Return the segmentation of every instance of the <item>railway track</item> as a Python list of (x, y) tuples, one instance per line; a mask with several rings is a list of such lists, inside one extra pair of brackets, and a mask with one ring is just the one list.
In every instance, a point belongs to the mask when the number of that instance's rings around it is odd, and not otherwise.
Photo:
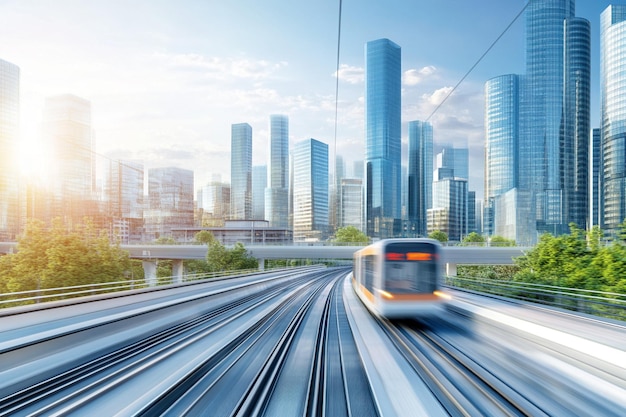
[[(377, 415), (366, 377), (355, 350), (341, 295), (341, 271), (323, 270), (254, 292), (208, 309), (200, 314), (154, 333), (147, 337), (124, 345), (6, 395), (0, 399), (0, 416), (87, 415), (91, 414), (148, 415), (276, 415), (277, 409), (290, 415), (331, 416), (353, 415), (356, 411), (366, 416)], [(212, 297), (203, 300), (210, 305)], [(33, 346), (19, 346), (24, 350)]]

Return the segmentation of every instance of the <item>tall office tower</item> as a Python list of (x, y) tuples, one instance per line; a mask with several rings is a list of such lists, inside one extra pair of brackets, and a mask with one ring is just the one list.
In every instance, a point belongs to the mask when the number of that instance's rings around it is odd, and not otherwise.
[(22, 204), (20, 204), (20, 196), (18, 183), (19, 175), (19, 168), (17, 164), (18, 156), (19, 121), (19, 109), (20, 103), (19, 94), (20, 71), (19, 67), (9, 62), (0, 59), (0, 241), (14, 241), (21, 230), (23, 225)]
[(95, 153), (91, 123), (91, 105), (89, 101), (73, 95), (67, 94), (47, 98), (45, 102), (43, 122), (43, 133), (50, 150), (51, 171), (50, 176), (50, 187), (52, 194), (48, 214), (49, 218), (60, 217), (69, 223), (76, 222), (80, 223), (85, 216), (94, 217), (98, 215), (96, 200), (93, 194), (95, 190)]
[(520, 190), (529, 192), (532, 200), (530, 206), (535, 208), (536, 231), (557, 234), (569, 232), (568, 223), (573, 222), (582, 228), (586, 227), (587, 205), (587, 161), (589, 124), (590, 48), (590, 30), (588, 21), (574, 17), (575, 0), (537, 0), (530, 3), (526, 11), (526, 71), (521, 99), (520, 116), (519, 174), (518, 183)]
[(601, 135), (603, 159), (603, 178), (604, 208), (603, 212), (604, 228), (609, 234), (614, 235), (621, 231), (619, 226), (626, 218), (626, 163), (625, 159), (626, 139), (626, 77), (623, 72), (624, 62), (624, 54), (626, 54), (626, 5), (610, 5), (601, 13), (601, 53), (601, 114), (602, 128)]
[(109, 221), (111, 233), (123, 243), (142, 242), (143, 227), (144, 191), (144, 167), (142, 161), (126, 160), (110, 160), (105, 170), (102, 198)]
[(366, 87), (365, 96), (366, 118), (366, 171), (365, 175), (366, 193), (366, 227), (368, 236), (374, 238), (384, 238), (400, 236), (401, 232), (401, 50), (398, 45), (387, 39), (380, 39), (366, 43)]
[(306, 139), (295, 144), (293, 154), (293, 241), (321, 241), (327, 239), (329, 224), (329, 200), (328, 149), (328, 145), (315, 139)]
[(460, 242), (468, 233), (468, 179), (447, 177), (433, 182), (433, 208), (427, 211), (428, 232), (430, 233), (436, 230), (445, 232), (448, 236), (449, 241), (454, 242)]
[(456, 175), (457, 171), (464, 175), (468, 175), (469, 156), (466, 148), (455, 148), (447, 145), (436, 156), (436, 164), (434, 172), (434, 180), (432, 184), (433, 197), (432, 209), (427, 210), (428, 223), (427, 228), (428, 233), (437, 230), (446, 232), (450, 241), (460, 241), (469, 233), (468, 210), (468, 178)]
[(265, 192), (265, 218), (269, 221), (270, 227), (277, 228), (289, 228), (289, 134), (288, 117), (284, 115), (270, 115), (270, 158), (268, 168), (268, 187)]
[(252, 218), (252, 129), (250, 125), (245, 123), (231, 125), (231, 201), (230, 205), (231, 209), (231, 219), (236, 220), (247, 220)]
[(591, 166), (591, 173), (590, 190), (589, 194), (591, 202), (590, 205), (590, 227), (596, 226), (603, 227), (603, 192), (602, 188), (603, 182), (602, 145), (601, 134), (601, 129), (595, 128), (591, 130), (590, 156)]
[(345, 179), (345, 167), (343, 159), (341, 156), (336, 156), (335, 159), (334, 176), (333, 176), (330, 199), (329, 216), (329, 227), (330, 225), (329, 233), (332, 234), (340, 227), (341, 207), (340, 208), (341, 200), (341, 184), (344, 177)]
[(518, 187), (519, 169), (519, 152), (520, 140), (519, 136), (520, 76), (515, 74), (509, 74), (491, 78), (485, 85), (485, 138), (484, 219), (483, 230), (488, 236), (497, 235), (513, 240), (521, 244), (532, 244), (536, 239), (535, 211), (531, 207), (528, 191), (521, 192)]
[(144, 212), (145, 236), (149, 241), (163, 237), (172, 237), (172, 229), (193, 227), (194, 221), (194, 200), (193, 171), (174, 167), (153, 168), (148, 171), (148, 208)]
[(209, 183), (201, 188), (197, 194), (197, 200), (198, 208), (202, 213), (201, 226), (206, 227), (222, 227), (230, 215), (230, 184), (221, 182), (221, 178), (215, 177)]
[(344, 178), (341, 183), (340, 196), (340, 210), (339, 227), (343, 227), (352, 226), (356, 228), (360, 231), (363, 231), (364, 216), (363, 213), (364, 206), (363, 201), (363, 180), (360, 178)]
[(267, 168), (266, 164), (261, 166), (252, 166), (252, 219), (257, 220), (265, 220), (265, 189), (267, 186)]
[(478, 232), (477, 226), (476, 209), (476, 191), (468, 191), (468, 203), (467, 207), (468, 215), (468, 233)]
[(412, 236), (422, 237), (427, 236), (427, 210), (432, 207), (433, 158), (433, 130), (432, 126), (429, 122), (415, 121), (408, 122), (409, 158), (408, 181), (408, 212), (409, 226)]

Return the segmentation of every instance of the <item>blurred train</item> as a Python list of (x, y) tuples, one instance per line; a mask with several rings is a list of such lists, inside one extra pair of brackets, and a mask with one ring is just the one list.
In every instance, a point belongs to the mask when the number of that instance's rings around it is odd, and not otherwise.
[(441, 291), (442, 263), (440, 259), (441, 249), (439, 241), (424, 238), (387, 239), (376, 242), (354, 253), (352, 284), (355, 291), (366, 307), (374, 314), (388, 318), (405, 318), (429, 315), (439, 312), (450, 297)]

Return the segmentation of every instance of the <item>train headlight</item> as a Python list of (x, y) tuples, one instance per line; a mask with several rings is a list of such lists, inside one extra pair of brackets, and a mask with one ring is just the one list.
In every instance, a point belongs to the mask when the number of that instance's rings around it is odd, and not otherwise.
[(441, 291), (434, 291), (434, 293), (433, 294), (441, 298), (448, 300), (450, 300), (452, 297), (448, 294)]

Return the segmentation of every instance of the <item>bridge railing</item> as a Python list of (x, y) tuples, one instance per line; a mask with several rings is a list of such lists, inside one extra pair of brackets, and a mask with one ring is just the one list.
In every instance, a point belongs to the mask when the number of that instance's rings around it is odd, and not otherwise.
[(570, 288), (541, 284), (507, 281), (500, 281), (484, 278), (467, 278), (456, 276), (447, 276), (445, 283), (449, 287), (497, 295), (499, 296), (537, 303), (592, 315), (622, 320), (626, 320), (626, 294), (600, 291)]
[[(143, 279), (126, 279), (113, 282), (87, 284), (74, 286), (40, 289), (0, 294), (0, 309), (2, 308), (40, 303), (114, 292), (145, 288), (149, 287), (148, 283)], [(183, 282), (220, 278), (236, 275), (241, 275), (259, 273), (259, 269), (248, 269), (246, 270), (236, 270), (207, 273), (187, 274), (183, 275)], [(172, 284), (177, 282), (178, 277), (171, 276), (169, 277), (158, 277), (156, 284), (158, 286)]]

